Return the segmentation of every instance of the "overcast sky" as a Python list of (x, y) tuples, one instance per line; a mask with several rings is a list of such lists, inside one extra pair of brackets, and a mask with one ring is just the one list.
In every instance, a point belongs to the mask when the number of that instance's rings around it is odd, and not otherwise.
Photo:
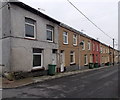
[[(113, 40), (108, 37), (105, 35), (94, 26), (82, 15), (72, 6), (71, 6), (67, 0), (19, 0), (31, 6), (36, 9), (41, 8), (41, 10), (40, 11), (45, 14), (72, 27), (80, 31), (83, 30), (88, 35), (96, 39), (98, 38), (101, 42), (105, 43), (112, 46)], [(118, 38), (118, 1), (120, 0), (69, 0), (81, 11), (90, 19), (105, 32), (111, 37), (115, 38), (117, 43), (115, 43), (115, 44), (119, 43), (117, 42)], [(117, 46), (116, 47), (117, 49)]]

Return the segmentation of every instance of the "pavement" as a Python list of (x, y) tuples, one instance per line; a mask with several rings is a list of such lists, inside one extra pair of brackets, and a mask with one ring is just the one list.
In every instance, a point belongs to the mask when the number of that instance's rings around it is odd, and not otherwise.
[[(17, 88), (29, 85), (41, 82), (48, 80), (56, 79), (59, 78), (63, 77), (77, 74), (82, 73), (89, 72), (90, 71), (103, 69), (109, 67), (113, 67), (111, 66), (103, 66), (105, 67), (101, 67), (92, 69), (86, 69), (74, 71), (70, 72), (58, 73), (53, 76), (48, 76), (50, 75), (46, 76), (32, 77), (19, 80), (10, 81), (5, 78), (2, 78), (2, 88), (5, 89), (10, 89)], [(1, 83), (0, 86), (1, 88)]]

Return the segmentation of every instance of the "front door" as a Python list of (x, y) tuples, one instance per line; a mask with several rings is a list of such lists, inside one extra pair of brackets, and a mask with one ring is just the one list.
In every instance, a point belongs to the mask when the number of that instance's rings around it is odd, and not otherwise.
[(61, 68), (61, 72), (64, 72), (64, 51), (61, 51), (60, 56), (60, 62)]

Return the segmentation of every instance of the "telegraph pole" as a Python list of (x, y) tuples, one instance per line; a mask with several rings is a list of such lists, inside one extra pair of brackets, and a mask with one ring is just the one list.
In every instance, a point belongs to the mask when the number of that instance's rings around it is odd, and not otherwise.
[(113, 39), (113, 67), (114, 65), (114, 37)]

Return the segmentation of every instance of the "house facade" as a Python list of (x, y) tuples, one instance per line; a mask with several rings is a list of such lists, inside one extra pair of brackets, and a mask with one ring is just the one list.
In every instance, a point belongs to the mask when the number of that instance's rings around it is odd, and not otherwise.
[(79, 50), (80, 54), (80, 64), (81, 68), (87, 68), (89, 64), (89, 63), (93, 63), (93, 59), (92, 50), (92, 43), (91, 38), (86, 35), (84, 33), (79, 35), (81, 36), (79, 37), (80, 39), (79, 38), (80, 42), (79, 40), (80, 46), (80, 52)]
[(100, 66), (100, 42), (94, 39), (92, 39), (92, 51), (93, 59), (93, 63), (98, 63)]
[(115, 49), (114, 54), (114, 60), (115, 64), (118, 64), (119, 60), (119, 54), (118, 50)]
[(102, 43), (100, 45), (100, 50), (101, 56), (100, 54), (101, 65), (106, 65), (104, 64), (110, 63), (111, 59), (110, 51), (109, 46), (106, 45)]
[(3, 27), (1, 28), (3, 29), (2, 33), (2, 44), (4, 45), (2, 48), (3, 52), (1, 53), (4, 54), (2, 58), (3, 59), (2, 64), (4, 65), (3, 69), (5, 70), (3, 71), (13, 72), (22, 71), (27, 72), (37, 70), (47, 70), (48, 68), (48, 64), (53, 64), (57, 65), (58, 63), (58, 38), (58, 34), (59, 22), (49, 17), (34, 9), (27, 5), (20, 2), (10, 2), (3, 8), (2, 12), (2, 16), (4, 19), (2, 22)]
[(61, 24), (59, 28), (59, 45), (60, 61), (60, 66), (61, 72), (65, 71), (78, 70), (79, 68), (79, 58), (80, 60), (79, 55), (79, 41), (78, 43), (79, 39), (79, 33), (74, 29), (62, 23)]
[(0, 22), (1, 24), (0, 29), (2, 30), (0, 34), (0, 55), (2, 55), (0, 58), (0, 66), (2, 66), (4, 72), (17, 72), (24, 71), (22, 72), (42, 71), (46, 71), (46, 73), (48, 69), (48, 65), (51, 64), (56, 65), (57, 72), (62, 72), (67, 71), (78, 70), (84, 68), (88, 68), (89, 63), (98, 63), (99, 65), (109, 63), (107, 62), (113, 63), (114, 60), (116, 64), (117, 63), (120, 57), (118, 52), (112, 48), (88, 36), (82, 32), (76, 30), (71, 27), (64, 24), (48, 16), (29, 6), (21, 2), (5, 2), (1, 5), (5, 6), (0, 11), (2, 18), (0, 18)]

